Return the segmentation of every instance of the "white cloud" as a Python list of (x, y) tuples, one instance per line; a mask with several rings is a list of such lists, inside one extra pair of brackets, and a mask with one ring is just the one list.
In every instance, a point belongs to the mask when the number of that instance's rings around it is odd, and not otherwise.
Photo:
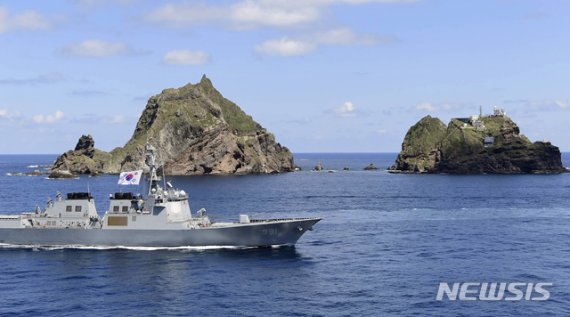
[(522, 107), (527, 111), (553, 111), (570, 110), (570, 104), (568, 100), (554, 99), (532, 100), (526, 100), (510, 100), (504, 101), (505, 103), (517, 106)]
[(0, 85), (27, 85), (46, 84), (50, 84), (66, 80), (63, 74), (56, 72), (53, 73), (48, 73), (39, 75), (35, 77), (23, 78), (8, 78), (0, 79)]
[(93, 113), (84, 113), (80, 115), (72, 117), (66, 116), (66, 121), (68, 121), (76, 124), (89, 125), (121, 125), (127, 123), (136, 123), (137, 117), (133, 116), (125, 116), (120, 114), (110, 115), (104, 115)]
[(88, 57), (105, 57), (119, 55), (129, 53), (130, 51), (129, 47), (125, 44), (121, 42), (112, 42), (93, 39), (89, 40), (86, 40), (79, 43), (72, 44), (64, 48), (63, 52), (70, 55)]
[(179, 27), (218, 21), (223, 21), (227, 14), (223, 7), (208, 6), (201, 4), (195, 4), (187, 3), (185, 4), (168, 4), (152, 11), (145, 17), (147, 21), (165, 24), (169, 26)]
[(479, 111), (479, 107), (474, 107), (471, 103), (453, 102), (432, 103), (430, 102), (423, 102), (416, 105), (415, 109), (419, 111), (433, 112), (437, 112), (456, 111), (462, 109), (468, 109), (475, 110)]
[(347, 4), (361, 4), (374, 3), (395, 4), (400, 4), (413, 3), (421, 1), (422, 0), (335, 0), (337, 1), (331, 0), (330, 2), (344, 3)]
[(13, 17), (13, 24), (16, 29), (39, 30), (47, 29), (51, 26), (48, 20), (38, 13), (33, 11), (28, 11)]
[(170, 26), (179, 27), (201, 24), (212, 23), (217, 23), (240, 29), (247, 28), (253, 28), (259, 26), (271, 26), (284, 27), (302, 24), (312, 22), (318, 19), (320, 15), (318, 10), (315, 6), (307, 5), (291, 6), (285, 1), (264, 1), (247, 0), (228, 5), (208, 5), (189, 2), (181, 4), (169, 4), (156, 9), (152, 11), (146, 16), (146, 20), (163, 24)]
[(55, 123), (59, 121), (64, 117), (64, 113), (62, 111), (58, 110), (53, 114), (43, 115), (45, 114), (38, 114), (34, 116), (33, 116), (32, 120), (37, 123), (42, 124), (44, 123), (49, 124)]
[(49, 29), (51, 25), (47, 18), (46, 18), (37, 12), (33, 11), (26, 11), (22, 13), (18, 14), (11, 14), (5, 7), (0, 7), (0, 34), (3, 33), (14, 30), (32, 30), (30, 31)]
[(527, 104), (531, 106), (538, 109), (559, 110), (566, 110), (570, 109), (568, 100), (543, 100), (541, 101), (532, 101)]
[(70, 93), (71, 95), (78, 96), (98, 96), (110, 94), (108, 92), (97, 90), (92, 90), (86, 89), (88, 90), (75, 90)]
[(125, 117), (121, 115), (115, 115), (110, 118), (109, 122), (113, 124), (121, 124), (125, 122)]
[[(323, 18), (323, 10), (332, 5), (358, 5), (374, 3), (404, 3), (417, 2), (414, 0), (241, 0), (234, 2), (214, 5), (210, 5), (203, 2), (190, 1), (174, 4), (166, 4), (151, 11), (144, 17), (147, 21), (161, 24), (172, 27), (184, 27), (203, 24), (215, 24), (238, 30), (248, 30), (260, 27), (295, 27), (314, 24)], [(372, 34), (364, 34), (358, 33), (349, 28), (336, 28), (323, 32), (319, 32), (294, 38), (288, 37), (267, 40), (255, 46), (255, 51), (261, 54), (283, 56), (295, 56), (304, 55), (313, 51), (322, 45), (371, 45), (391, 42), (394, 38)]]
[(438, 109), (431, 103), (427, 102), (423, 102), (416, 105), (415, 109), (421, 111), (434, 112)]
[(99, 7), (105, 5), (114, 5), (118, 4), (123, 5), (128, 5), (135, 4), (139, 1), (137, 0), (73, 0), (74, 4), (81, 8), (90, 9), (94, 8), (95, 7)]
[(256, 25), (275, 26), (283, 27), (303, 24), (315, 21), (320, 17), (320, 12), (316, 7), (306, 6), (294, 6), (276, 5), (277, 1), (273, 3), (265, 1), (250, 1), (252, 0), (239, 3), (231, 7), (229, 14), (230, 19), (236, 23), (254, 26)]
[(255, 50), (259, 53), (269, 55), (292, 56), (303, 55), (313, 51), (322, 45), (370, 45), (390, 42), (393, 39), (389, 37), (383, 37), (372, 34), (361, 34), (356, 32), (349, 28), (337, 28), (325, 32), (312, 34), (301, 39), (295, 39), (283, 38), (276, 40), (268, 40), (256, 46)]
[(555, 100), (554, 102), (556, 106), (557, 105), (560, 109), (565, 109), (569, 108), (569, 106), (568, 101)]
[(372, 34), (360, 34), (355, 32), (349, 28), (339, 28), (337, 29), (333, 29), (315, 36), (315, 41), (321, 44), (338, 45), (371, 45), (376, 44), (382, 42), (389, 42), (391, 39), (388, 37), (382, 37)]
[(303, 55), (310, 52), (315, 49), (315, 45), (311, 43), (302, 41), (293, 40), (285, 38), (283, 38), (276, 40), (269, 40), (264, 42), (260, 44), (255, 47), (256, 52), (267, 55), (294, 56)]
[(167, 52), (163, 59), (165, 63), (169, 64), (178, 65), (201, 65), (209, 62), (210, 58), (209, 54), (205, 52), (200, 51), (180, 50), (173, 50), (168, 52)]
[(8, 28), (8, 14), (7, 10), (1, 7), (0, 8), (0, 34), (6, 32)]
[(315, 22), (320, 20), (323, 15), (322, 12), (326, 7), (337, 4), (352, 5), (357, 5), (373, 3), (406, 3), (417, 2), (414, 0), (242, 0), (237, 2), (217, 5), (210, 5), (188, 1), (180, 4), (168, 4), (155, 9), (148, 13), (145, 18), (148, 21), (162, 24), (173, 27), (181, 27), (207, 23), (218, 24), (239, 29), (248, 29), (262, 26), (283, 27), (291, 27)]
[(21, 113), (19, 112), (12, 112), (9, 110), (4, 108), (0, 108), (0, 121), (4, 122), (5, 121), (13, 121), (21, 118)]
[(488, 115), (493, 113), (493, 106), (489, 105), (483, 105), (467, 101), (446, 101), (442, 102), (423, 102), (419, 103), (412, 107), (408, 108), (408, 110), (415, 110), (420, 112), (437, 113), (442, 115), (449, 114), (455, 117), (459, 116), (478, 115), (482, 111), (483, 115)]
[(334, 111), (337, 115), (342, 117), (355, 116), (355, 109), (354, 104), (350, 101), (348, 101), (344, 103), (339, 107), (334, 109)]

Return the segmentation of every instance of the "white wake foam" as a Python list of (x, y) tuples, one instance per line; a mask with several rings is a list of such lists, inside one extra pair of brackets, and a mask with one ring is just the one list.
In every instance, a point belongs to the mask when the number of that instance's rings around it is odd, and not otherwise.
[(49, 251), (54, 250), (74, 249), (77, 250), (122, 250), (145, 251), (196, 251), (219, 250), (229, 250), (250, 249), (255, 247), (220, 246), (190, 246), (168, 247), (156, 247), (134, 246), (97, 246), (75, 245), (57, 245), (53, 246), (43, 245), (19, 245), (0, 243), (0, 249), (32, 249), (36, 251), (43, 250)]

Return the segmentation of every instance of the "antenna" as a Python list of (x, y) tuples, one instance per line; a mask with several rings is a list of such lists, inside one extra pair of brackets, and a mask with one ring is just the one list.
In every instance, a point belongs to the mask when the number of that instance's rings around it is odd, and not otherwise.
[(145, 147), (146, 155), (146, 159), (145, 161), (147, 165), (150, 169), (149, 174), (149, 190), (148, 195), (152, 194), (152, 189), (153, 189), (160, 184), (158, 184), (159, 179), (156, 173), (157, 168), (156, 165), (155, 157), (154, 153), (155, 149), (152, 145), (148, 144)]
[(163, 180), (165, 190), (167, 187), (168, 189), (165, 175), (165, 164), (163, 161), (162, 166), (162, 168)]

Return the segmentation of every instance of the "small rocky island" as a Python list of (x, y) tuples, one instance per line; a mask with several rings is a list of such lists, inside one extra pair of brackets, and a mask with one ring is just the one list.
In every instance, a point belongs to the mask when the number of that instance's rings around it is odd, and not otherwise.
[(414, 173), (486, 174), (548, 173), (560, 173), (568, 171), (562, 165), (560, 149), (549, 142), (532, 142), (520, 132), (518, 125), (507, 116), (504, 110), (495, 108), (493, 115), (477, 115), (466, 118), (453, 118), (447, 126), (440, 119), (429, 116), (423, 118), (408, 130), (403, 142), (401, 150), (394, 165), (390, 168), (390, 172)]
[(365, 171), (373, 171), (378, 170), (378, 166), (377, 168), (373, 163), (371, 163), (365, 167), (364, 168)]
[(50, 172), (50, 177), (57, 178), (73, 177), (78, 174), (87, 174), (96, 175), (102, 173), (114, 174), (123, 171), (144, 168), (144, 148), (147, 141), (158, 149), (158, 162), (164, 162), (165, 173), (169, 175), (238, 174), (273, 173), (294, 171), (293, 156), (289, 150), (275, 141), (275, 137), (243, 111), (233, 102), (225, 98), (214, 87), (211, 81), (204, 75), (198, 84), (189, 84), (177, 89), (166, 89), (149, 99), (143, 112), (139, 119), (132, 137), (123, 147), (119, 147), (107, 152), (96, 149), (94, 139), (89, 135), (85, 135), (80, 138), (75, 148), (58, 157)]

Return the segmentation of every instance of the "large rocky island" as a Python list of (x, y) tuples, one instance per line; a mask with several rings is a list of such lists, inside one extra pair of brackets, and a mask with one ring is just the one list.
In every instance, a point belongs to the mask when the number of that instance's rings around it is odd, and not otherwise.
[(426, 116), (409, 129), (402, 144), (402, 148), (394, 165), (390, 168), (390, 172), (419, 173), (483, 174), (550, 173), (560, 173), (568, 171), (562, 165), (560, 149), (549, 142), (532, 142), (520, 132), (518, 125), (509, 118), (503, 110), (496, 108), (493, 115), (482, 115), (452, 119), (447, 126), (437, 118)]
[(72, 177), (78, 174), (118, 173), (127, 170), (140, 169), (144, 167), (144, 148), (147, 141), (158, 149), (159, 161), (164, 163), (165, 174), (172, 175), (236, 174), (291, 172), (294, 167), (292, 154), (288, 149), (276, 142), (274, 136), (240, 109), (236, 104), (222, 96), (215, 88), (207, 77), (203, 76), (199, 84), (189, 84), (177, 89), (166, 89), (149, 99), (130, 140), (123, 146), (107, 152), (96, 149), (93, 138), (89, 135), (82, 136), (74, 149), (67, 152), (58, 157), (51, 170), (50, 178)]

